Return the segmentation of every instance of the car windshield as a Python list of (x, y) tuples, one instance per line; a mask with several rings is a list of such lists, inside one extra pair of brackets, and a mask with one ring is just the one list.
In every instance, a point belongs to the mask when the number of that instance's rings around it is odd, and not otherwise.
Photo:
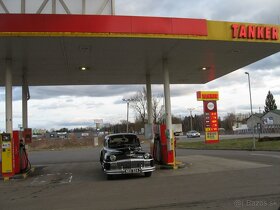
[(130, 146), (131, 147), (138, 147), (140, 146), (139, 139), (134, 135), (114, 135), (116, 136), (111, 136), (108, 141), (108, 147), (111, 148), (121, 148)]

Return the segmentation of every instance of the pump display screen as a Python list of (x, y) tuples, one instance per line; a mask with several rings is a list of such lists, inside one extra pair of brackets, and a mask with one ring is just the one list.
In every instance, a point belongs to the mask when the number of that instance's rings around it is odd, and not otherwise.
[(11, 141), (11, 137), (10, 134), (4, 134), (0, 135), (2, 136), (2, 141)]

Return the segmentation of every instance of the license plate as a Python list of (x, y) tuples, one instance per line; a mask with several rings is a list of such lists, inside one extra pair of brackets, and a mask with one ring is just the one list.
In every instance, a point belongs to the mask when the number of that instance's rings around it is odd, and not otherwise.
[(134, 169), (127, 169), (126, 168), (125, 173), (140, 173), (140, 169), (136, 168), (132, 168)]

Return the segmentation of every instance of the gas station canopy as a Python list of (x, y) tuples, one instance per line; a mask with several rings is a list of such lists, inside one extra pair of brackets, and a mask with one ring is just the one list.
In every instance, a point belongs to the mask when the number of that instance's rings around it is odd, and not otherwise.
[(196, 84), (208, 82), (280, 51), (279, 26), (257, 24), (210, 21), (202, 19), (171, 18), (98, 15), (10, 14), (0, 14), (0, 84), (5, 85), (5, 61), (12, 60), (13, 85), (22, 85), (22, 78), (24, 74), (30, 86), (57, 85), (125, 84), (146, 84), (146, 74), (150, 75), (152, 84), (162, 84), (163, 80), (162, 71), (162, 62), (163, 58), (167, 59), (171, 84)]

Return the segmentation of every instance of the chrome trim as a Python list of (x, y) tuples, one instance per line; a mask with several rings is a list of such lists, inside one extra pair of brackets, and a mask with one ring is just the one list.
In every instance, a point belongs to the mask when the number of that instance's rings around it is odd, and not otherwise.
[[(143, 161), (150, 161), (154, 159), (149, 158), (151, 159), (147, 159), (141, 158), (142, 159), (136, 158), (132, 159), (129, 159), (117, 160), (112, 163), (116, 163), (120, 162), (118, 163), (130, 161), (132, 162)], [(106, 163), (110, 163), (112, 162), (108, 162)]]
[[(121, 174), (135, 174), (133, 173), (126, 173), (125, 170), (126, 169), (121, 169), (109, 170), (105, 170), (104, 168), (104, 172), (107, 174), (114, 175)], [(151, 172), (155, 171), (155, 165), (154, 167), (150, 167), (134, 168), (130, 168), (133, 169), (140, 169), (140, 172), (139, 173)]]
[[(151, 172), (155, 171), (155, 166), (145, 166), (145, 162), (149, 162), (154, 159), (142, 159), (136, 158), (138, 159), (129, 159), (119, 160), (111, 162), (106, 162), (104, 161), (102, 165), (104, 166), (104, 163), (109, 163), (111, 165), (117, 165), (118, 163), (131, 162), (144, 162), (144, 165), (140, 165), (142, 166), (138, 168), (133, 167), (128, 169), (139, 169), (140, 171), (139, 173)], [(103, 166), (103, 171), (107, 174), (113, 175), (122, 174), (135, 174), (133, 173), (128, 173), (124, 172), (129, 168), (123, 168), (123, 167), (120, 169), (114, 169), (106, 170)]]

